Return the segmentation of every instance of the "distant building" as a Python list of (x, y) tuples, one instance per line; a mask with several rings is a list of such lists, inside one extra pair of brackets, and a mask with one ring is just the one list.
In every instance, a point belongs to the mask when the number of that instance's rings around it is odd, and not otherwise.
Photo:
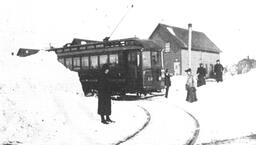
[[(157, 26), (149, 38), (156, 41), (160, 45), (165, 48), (163, 54), (164, 63), (164, 67), (166, 68), (175, 75), (183, 75), (186, 73), (183, 71), (189, 67), (188, 52), (188, 29), (184, 29), (163, 24), (158, 24)], [(217, 59), (220, 59), (220, 54), (221, 50), (207, 37), (204, 33), (196, 31), (192, 31), (192, 35), (191, 60), (191, 68), (193, 73), (196, 73), (197, 68), (201, 62), (204, 64), (207, 70), (207, 77), (212, 77), (212, 71)]]
[(248, 58), (250, 57), (248, 55), (248, 57), (239, 61), (237, 65), (237, 73), (240, 74), (246, 73), (250, 71), (252, 68), (256, 68), (256, 60)]
[(34, 54), (36, 54), (39, 50), (38, 49), (34, 49), (20, 48), (17, 53), (17, 56), (24, 57)]

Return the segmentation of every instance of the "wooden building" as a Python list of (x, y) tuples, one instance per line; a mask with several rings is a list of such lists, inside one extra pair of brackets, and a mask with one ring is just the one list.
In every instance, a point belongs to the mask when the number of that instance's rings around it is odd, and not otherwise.
[[(158, 44), (165, 48), (163, 54), (164, 66), (167, 70), (175, 75), (183, 75), (186, 73), (183, 71), (189, 67), (188, 44), (188, 29), (179, 28), (163, 24), (158, 24), (154, 31), (150, 36), (149, 39), (155, 40)], [(217, 59), (220, 59), (220, 50), (204, 33), (196, 31), (192, 31), (191, 50), (191, 65), (192, 73), (195, 74), (198, 67), (200, 63), (204, 64), (207, 70), (207, 77), (212, 77), (212, 71)]]

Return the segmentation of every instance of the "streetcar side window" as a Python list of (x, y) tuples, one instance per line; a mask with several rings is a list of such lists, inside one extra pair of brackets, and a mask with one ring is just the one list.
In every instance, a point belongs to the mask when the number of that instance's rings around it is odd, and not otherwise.
[(90, 59), (90, 68), (93, 69), (99, 68), (98, 67), (98, 56), (91, 56)]
[(82, 69), (88, 69), (89, 67), (89, 57), (88, 56), (84, 56), (80, 59), (82, 59)]
[(85, 50), (86, 48), (86, 46), (82, 46), (81, 45), (80, 50)]
[(118, 64), (118, 54), (110, 54), (109, 56), (109, 60), (110, 64), (114, 66)]
[(70, 57), (71, 58), (66, 58), (65, 61), (66, 67), (70, 69), (72, 69), (72, 58)]
[(104, 66), (102, 65), (105, 64), (106, 64), (108, 60), (108, 56), (106, 55), (101, 55), (99, 56), (100, 62), (100, 67)]
[(80, 57), (74, 57), (73, 60), (73, 69), (76, 70), (80, 70)]
[(151, 66), (151, 62), (150, 51), (146, 51), (142, 52), (142, 63), (144, 68), (150, 68)]

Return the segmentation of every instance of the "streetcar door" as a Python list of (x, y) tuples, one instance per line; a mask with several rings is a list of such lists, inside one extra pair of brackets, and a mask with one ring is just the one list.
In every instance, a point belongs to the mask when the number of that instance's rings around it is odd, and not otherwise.
[(136, 51), (130, 51), (129, 53), (128, 51), (127, 60), (127, 84), (129, 89), (131, 89), (131, 91), (137, 90), (139, 87), (139, 79), (140, 81), (139, 77), (140, 77), (138, 72), (139, 72), (140, 61), (139, 57), (139, 53)]

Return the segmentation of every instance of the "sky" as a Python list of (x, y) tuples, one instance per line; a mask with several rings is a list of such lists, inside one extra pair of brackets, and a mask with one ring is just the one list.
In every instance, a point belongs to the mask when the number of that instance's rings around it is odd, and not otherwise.
[(16, 52), (18, 48), (25, 48), (46, 49), (51, 45), (55, 47), (60, 47), (67, 43), (71, 42), (73, 38), (77, 38), (97, 40), (101, 40), (107, 36), (111, 36), (111, 39), (118, 39), (130, 37), (148, 38), (156, 27), (158, 23), (163, 23), (169, 25), (187, 29), (188, 22), (193, 24), (193, 30), (204, 32), (222, 51), (221, 56), (221, 61), (228, 64), (237, 62), (239, 60), (248, 56), (252, 58), (256, 58), (256, 49), (254, 45), (254, 36), (256, 33), (256, 23), (254, 20), (256, 11), (254, 7), (255, 5), (253, 0), (241, 1), (243, 0), (175, 0), (153, 0), (149, 1), (145, 0), (95, 0), (93, 1), (85, 0), (25, 0), (21, 1), (17, 0), (12, 0), (8, 1), (1, 1), (0, 10), (0, 47), (1, 53), (7, 53)]

